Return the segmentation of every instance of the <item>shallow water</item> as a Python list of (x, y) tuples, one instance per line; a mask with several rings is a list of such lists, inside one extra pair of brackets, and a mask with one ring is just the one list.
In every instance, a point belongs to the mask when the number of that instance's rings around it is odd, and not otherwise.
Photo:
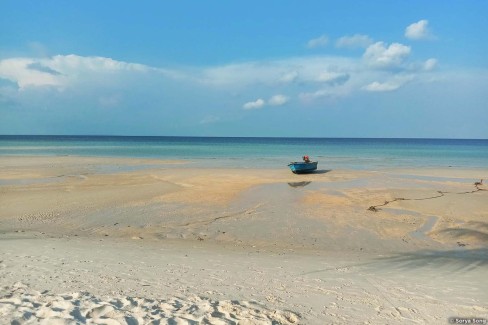
[(279, 166), (285, 166), (291, 161), (299, 160), (304, 154), (319, 161), (318, 170), (337, 169), (373, 169), (399, 167), (488, 167), (488, 140), (417, 139), (365, 139), (333, 138), (223, 138), (201, 137), (122, 137), (100, 136), (0, 136), (0, 155), (59, 155), (111, 157), (152, 158), (187, 160), (199, 167), (252, 168), (275, 168)]
[(21, 185), (42, 184), (46, 184), (50, 183), (61, 182), (63, 178), (59, 177), (47, 177), (43, 178), (32, 178), (10, 179), (0, 179), (0, 186), (14, 185), (15, 186)]
[(434, 216), (429, 216), (425, 222), (421, 227), (414, 231), (410, 233), (410, 236), (417, 239), (427, 240), (431, 240), (430, 239), (426, 234), (432, 230), (439, 218), (440, 217)]

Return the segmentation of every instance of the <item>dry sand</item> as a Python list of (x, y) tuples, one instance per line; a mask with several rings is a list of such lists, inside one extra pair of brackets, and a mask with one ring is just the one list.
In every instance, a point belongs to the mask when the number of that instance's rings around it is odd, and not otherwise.
[(134, 159), (55, 157), (0, 157), (0, 324), (43, 322), (47, 324), (147, 324), (285, 324), (364, 323), (369, 324), (446, 323), (451, 316), (488, 318), (488, 284), (488, 193), (486, 185), (475, 186), (474, 182), (488, 177), (488, 169), (442, 169), (361, 171), (341, 170), (322, 170), (310, 175), (295, 175), (284, 169), (268, 170), (195, 168), (187, 162)]

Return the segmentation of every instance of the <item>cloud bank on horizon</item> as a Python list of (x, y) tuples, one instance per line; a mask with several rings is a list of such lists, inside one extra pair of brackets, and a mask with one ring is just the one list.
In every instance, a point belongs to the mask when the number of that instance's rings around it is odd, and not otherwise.
[[(462, 98), (473, 96), (466, 104), (476, 103), (487, 96), (477, 92), (488, 85), (486, 69), (442, 69), (442, 60), (425, 50), (419, 55), (414, 55), (419, 40), (435, 43), (442, 36), (432, 34), (428, 19), (421, 19), (404, 26), (404, 34), (395, 41), (386, 41), (365, 33), (353, 33), (332, 37), (322, 33), (302, 41), (306, 44), (305, 51), (300, 55), (272, 57), (206, 65), (199, 64), (157, 65), (124, 61), (115, 57), (75, 54), (64, 54), (29, 56), (4, 56), (0, 61), (0, 111), (4, 117), (0, 123), (0, 133), (54, 133), (163, 134), (287, 136), (300, 135), (299, 131), (287, 132), (294, 125), (312, 125), (316, 130), (306, 129), (303, 136), (382, 136), (373, 126), (361, 127), (354, 121), (352, 131), (331, 127), (332, 132), (319, 126), (331, 124), (348, 125), (343, 120), (355, 119), (359, 111), (364, 115), (380, 106), (390, 116), (400, 106), (400, 114), (415, 113), (418, 107), (406, 107), (416, 93), (420, 97), (414, 100), (421, 110), (435, 103), (448, 103), (453, 94), (443, 93), (443, 89), (456, 88)], [(424, 123), (413, 115), (404, 119), (408, 127), (398, 124), (402, 121), (391, 117), (392, 125), (384, 128), (384, 136), (487, 137), (488, 131), (474, 131), (465, 126), (451, 132), (444, 126), (420, 134), (411, 126), (417, 122), (421, 131)], [(488, 116), (485, 107), (476, 106), (467, 112), (474, 117)], [(382, 122), (375, 112), (358, 119)], [(449, 109), (457, 111), (446, 106), (446, 110), (436, 113), (449, 114)], [(66, 123), (71, 123), (71, 128), (65, 127)], [(430, 114), (420, 111), (424, 117)], [(337, 119), (331, 122), (327, 117)]]
[[(243, 109), (254, 109), (266, 106), (280, 106), (286, 103), (292, 98), (309, 102), (320, 97), (332, 97), (352, 95), (361, 91), (394, 91), (410, 81), (423, 82), (432, 82), (433, 75), (427, 73), (433, 71), (437, 64), (437, 59), (431, 58), (416, 62), (409, 59), (412, 47), (397, 43), (387, 44), (381, 41), (374, 42), (370, 36), (365, 35), (341, 36), (337, 41), (337, 47), (365, 47), (364, 54), (356, 57), (316, 55), (273, 60), (254, 61), (206, 67), (181, 67), (177, 69), (154, 67), (138, 63), (130, 63), (116, 60), (112, 58), (79, 56), (74, 54), (53, 56), (45, 58), (25, 57), (16, 57), (0, 60), (0, 77), (16, 83), (20, 92), (25, 93), (34, 88), (50, 88), (69, 93), (70, 89), (96, 85), (98, 89), (111, 89), (121, 84), (130, 85), (130, 81), (144, 76), (155, 82), (179, 82), (189, 89), (197, 87), (207, 88), (213, 91), (241, 90), (247, 88), (268, 89), (270, 97), (267, 103), (261, 98), (246, 102), (242, 105)], [(308, 41), (308, 46), (313, 48), (327, 45), (328, 38), (324, 35)], [(280, 90), (287, 89), (288, 95), (271, 95), (274, 89)], [(418, 36), (422, 34), (418, 29), (413, 33)], [(301, 84), (300, 91), (292, 84)], [(101, 103), (108, 102), (102, 98)]]

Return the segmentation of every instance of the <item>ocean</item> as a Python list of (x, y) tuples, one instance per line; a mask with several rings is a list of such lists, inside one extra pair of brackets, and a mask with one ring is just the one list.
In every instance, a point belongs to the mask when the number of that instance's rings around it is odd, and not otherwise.
[(192, 167), (261, 168), (275, 168), (285, 166), (291, 161), (299, 161), (303, 155), (309, 155), (311, 159), (319, 161), (319, 168), (334, 169), (364, 169), (369, 170), (405, 167), (449, 167), (488, 168), (488, 139), (403, 139), (329, 138), (287, 138), (211, 137), (171, 137), (97, 136), (0, 136), (0, 156), (84, 156), (107, 157), (152, 158), (187, 160)]

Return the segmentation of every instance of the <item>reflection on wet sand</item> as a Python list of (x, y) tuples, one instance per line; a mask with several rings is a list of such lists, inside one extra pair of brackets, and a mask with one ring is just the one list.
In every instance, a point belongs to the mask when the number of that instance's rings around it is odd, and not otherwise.
[(300, 187), (304, 187), (310, 184), (312, 182), (310, 181), (304, 181), (300, 182), (288, 182), (288, 185), (291, 187), (295, 188)]

